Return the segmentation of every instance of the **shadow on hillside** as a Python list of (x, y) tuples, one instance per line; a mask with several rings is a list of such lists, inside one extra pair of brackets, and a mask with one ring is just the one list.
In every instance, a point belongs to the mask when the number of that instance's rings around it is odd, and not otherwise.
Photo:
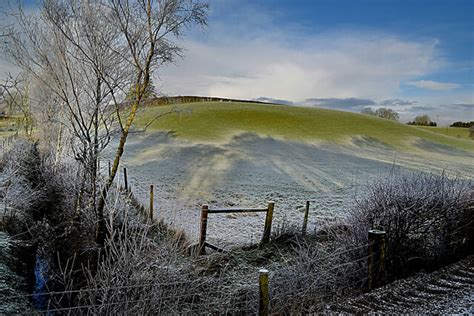
[[(247, 133), (235, 136), (226, 144), (196, 144), (180, 140), (167, 133), (133, 135), (128, 141), (122, 166), (129, 167), (129, 181), (144, 202), (148, 204), (149, 184), (155, 184), (155, 208), (158, 216), (164, 217), (166, 221), (184, 229), (192, 236), (197, 236), (200, 203), (209, 203), (212, 207), (227, 206), (264, 206), (266, 201), (274, 200), (278, 208), (274, 220), (275, 225), (301, 220), (301, 212), (305, 200), (312, 200), (317, 211), (310, 221), (318, 222), (316, 216), (334, 219), (353, 203), (353, 197), (369, 180), (386, 177), (393, 173), (404, 173), (413, 170), (433, 171), (445, 168), (441, 163), (397, 152), (371, 139), (365, 140), (363, 146), (347, 146), (332, 144), (316, 145), (283, 140)], [(212, 221), (209, 228), (221, 241), (232, 242), (240, 238), (247, 241), (252, 234), (259, 234), (263, 219), (259, 217), (239, 217), (238, 220)]]
[[(456, 156), (473, 157), (474, 159), (474, 155), (470, 152), (457, 148), (442, 144), (431, 142), (427, 140), (419, 138), (418, 138), (415, 143), (414, 145), (419, 148), (425, 151), (439, 153), (445, 155), (452, 156)], [(474, 149), (474, 145), (473, 143), (473, 147)]]
[[(163, 133), (156, 133), (131, 140), (127, 147), (125, 160), (139, 167), (144, 176), (169, 181), (177, 184), (181, 194), (194, 192), (206, 196), (205, 192), (211, 192), (216, 190), (245, 191), (284, 191), (289, 188), (320, 192), (328, 192), (354, 182), (357, 176), (364, 178), (368, 175), (383, 175), (393, 168), (393, 164), (355, 156), (341, 151), (336, 145), (314, 145), (263, 137), (248, 133), (236, 136), (228, 143), (223, 145), (201, 144), (188, 144), (173, 140), (171, 135)], [(158, 147), (162, 149), (155, 154), (151, 154), (144, 158), (143, 152), (151, 153)]]
[[(158, 182), (162, 181), (175, 188), (175, 194), (209, 197), (217, 190), (222, 192), (229, 191), (245, 195), (251, 190), (263, 192), (284, 191), (288, 188), (310, 192), (327, 192), (353, 184), (361, 179), (364, 183), (371, 178), (387, 176), (398, 165), (395, 169), (430, 170), (438, 170), (447, 167), (433, 161), (417, 158), (407, 153), (397, 152), (394, 148), (369, 137), (358, 138), (354, 142), (356, 149), (333, 144), (315, 145), (264, 137), (249, 133), (234, 136), (227, 144), (196, 144), (183, 142), (175, 139), (173, 133), (158, 132), (149, 134), (135, 135), (129, 139), (125, 153), (125, 163), (135, 166), (143, 178), (154, 179)], [(426, 151), (436, 152), (444, 155), (468, 157), (473, 156), (469, 152), (419, 139), (415, 145)]]
[(393, 150), (396, 148), (375, 138), (367, 136), (358, 136), (352, 138), (352, 143), (357, 146), (363, 147), (367, 147), (385, 150)]

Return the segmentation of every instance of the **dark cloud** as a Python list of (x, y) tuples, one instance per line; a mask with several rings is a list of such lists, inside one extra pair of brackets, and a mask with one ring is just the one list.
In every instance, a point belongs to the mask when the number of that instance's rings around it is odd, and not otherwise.
[(381, 106), (409, 106), (413, 105), (417, 103), (417, 101), (412, 101), (397, 99), (388, 99), (381, 102), (380, 103)]
[(304, 101), (302, 105), (311, 106), (315, 106), (319, 107), (339, 109), (353, 111), (358, 111), (365, 107), (370, 106), (377, 105), (374, 101), (369, 99), (349, 98), (309, 98)]
[(279, 104), (289, 105), (293, 105), (295, 104), (291, 101), (286, 100), (282, 99), (277, 99), (266, 97), (261, 97), (253, 99), (253, 101), (257, 101), (261, 102)]

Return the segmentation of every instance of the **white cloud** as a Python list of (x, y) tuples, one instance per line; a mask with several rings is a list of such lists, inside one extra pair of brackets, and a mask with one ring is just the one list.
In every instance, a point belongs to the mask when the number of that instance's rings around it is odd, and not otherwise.
[(420, 88), (429, 90), (440, 91), (446, 91), (456, 89), (461, 87), (461, 85), (454, 83), (446, 83), (428, 80), (422, 80), (418, 81), (410, 81), (406, 83), (406, 84)]
[(436, 54), (437, 42), (433, 40), (416, 42), (402, 39), (393, 35), (346, 32), (318, 33), (314, 35), (302, 35), (293, 30), (272, 32), (267, 26), (263, 35), (261, 29), (243, 31), (240, 24), (238, 33), (234, 32), (229, 25), (222, 24), (216, 25), (210, 24), (209, 33), (202, 37), (189, 39), (185, 43), (186, 50), (184, 60), (163, 69), (160, 73), (161, 81), (160, 90), (168, 94), (197, 94), (249, 99), (263, 96), (294, 101), (315, 97), (322, 98), (366, 98), (381, 99), (398, 95), (401, 82), (412, 80), (440, 68), (443, 62)]

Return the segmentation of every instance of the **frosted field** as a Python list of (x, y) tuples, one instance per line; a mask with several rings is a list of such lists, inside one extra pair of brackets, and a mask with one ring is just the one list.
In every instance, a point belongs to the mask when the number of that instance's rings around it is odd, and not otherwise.
[[(128, 168), (129, 181), (135, 194), (144, 204), (148, 205), (150, 183), (155, 186), (155, 218), (161, 217), (175, 228), (183, 228), (190, 239), (197, 239), (201, 204), (208, 203), (210, 208), (227, 207), (264, 207), (270, 199), (276, 203), (273, 228), (283, 225), (301, 225), (303, 217), (303, 206), (306, 200), (312, 201), (310, 213), (309, 229), (313, 229), (323, 220), (330, 220), (344, 216), (356, 197), (368, 182), (398, 172), (424, 171), (429, 172), (445, 172), (465, 178), (473, 178), (474, 153), (422, 140), (413, 141), (413, 150), (409, 153), (399, 151), (369, 138), (359, 138), (346, 145), (301, 143), (262, 137), (252, 134), (244, 134), (233, 138), (227, 143), (208, 143), (198, 144), (174, 139), (171, 134), (158, 132), (131, 134), (127, 143), (122, 165)], [(264, 214), (233, 215), (210, 214), (208, 226), (208, 241), (220, 245), (242, 244), (259, 241), (263, 228)], [(104, 160), (103, 169), (108, 164)]]

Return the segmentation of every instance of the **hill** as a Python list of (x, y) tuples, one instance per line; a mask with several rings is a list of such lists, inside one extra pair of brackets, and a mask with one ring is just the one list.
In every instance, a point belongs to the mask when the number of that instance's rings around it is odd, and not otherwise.
[(422, 126), (417, 127), (431, 132), (432, 132), (444, 135), (468, 140), (470, 139), (469, 134), (469, 128), (453, 127), (440, 127)]
[[(366, 184), (398, 174), (427, 173), (443, 174), (464, 179), (473, 179), (472, 162), (474, 155), (474, 141), (442, 135), (423, 129), (375, 117), (353, 113), (315, 108), (238, 102), (222, 100), (181, 103), (179, 99), (171, 99), (169, 103), (149, 102), (139, 110), (134, 131), (142, 130), (150, 123), (145, 132), (133, 132), (128, 139), (121, 164), (128, 169), (128, 179), (139, 199), (148, 204), (150, 183), (154, 185), (156, 212), (168, 222), (177, 224), (190, 236), (198, 237), (199, 205), (206, 202), (214, 207), (244, 206), (249, 207), (259, 206), (268, 201), (274, 201), (277, 206), (274, 219), (275, 226), (300, 223), (305, 201), (315, 201), (308, 228), (314, 229), (323, 220), (344, 216), (358, 194), (366, 189)], [(219, 246), (243, 243), (260, 238), (260, 230), (264, 219), (251, 216), (238, 216), (228, 220), (213, 220), (209, 242)], [(174, 108), (180, 112), (161, 116)], [(105, 154), (102, 161), (109, 159)]]
[[(136, 120), (137, 129), (143, 129), (148, 123), (147, 131), (163, 131), (170, 132), (178, 138), (200, 142), (216, 142), (225, 141), (233, 136), (244, 133), (249, 133), (281, 139), (308, 142), (326, 142), (345, 143), (362, 138), (366, 140), (376, 141), (388, 146), (400, 148), (408, 148), (413, 141), (420, 139), (469, 151), (474, 150), (474, 141), (444, 135), (427, 130), (367, 115), (341, 111), (324, 109), (292, 106), (231, 101), (225, 102), (201, 102), (174, 104), (163, 104), (157, 101), (156, 103), (150, 102), (138, 112)], [(179, 112), (155, 118), (173, 109)]]

